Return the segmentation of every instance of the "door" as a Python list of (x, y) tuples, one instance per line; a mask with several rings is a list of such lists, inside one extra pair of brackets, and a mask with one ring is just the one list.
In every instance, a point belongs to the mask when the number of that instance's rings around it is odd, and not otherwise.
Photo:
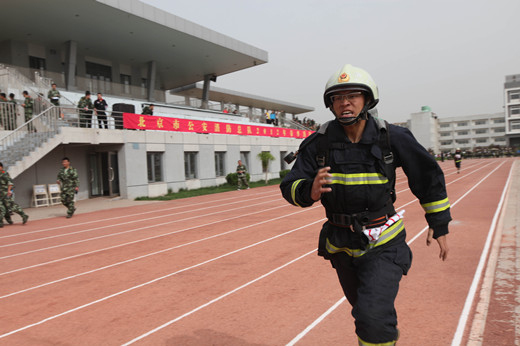
[(101, 196), (115, 196), (120, 194), (119, 186), (119, 180), (118, 167), (117, 152), (96, 152), (89, 155), (90, 173), (90, 197)]

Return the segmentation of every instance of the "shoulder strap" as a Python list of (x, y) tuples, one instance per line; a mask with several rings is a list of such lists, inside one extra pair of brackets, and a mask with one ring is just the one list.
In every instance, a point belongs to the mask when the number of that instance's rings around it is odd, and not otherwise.
[(391, 185), (391, 190), (390, 194), (393, 202), (396, 200), (395, 185), (396, 180), (395, 169), (393, 165), (394, 160), (394, 156), (392, 152), (391, 147), (390, 136), (388, 128), (388, 122), (378, 117), (373, 117), (379, 129), (380, 134), (378, 144), (382, 152), (384, 168), (385, 174), (389, 181)]

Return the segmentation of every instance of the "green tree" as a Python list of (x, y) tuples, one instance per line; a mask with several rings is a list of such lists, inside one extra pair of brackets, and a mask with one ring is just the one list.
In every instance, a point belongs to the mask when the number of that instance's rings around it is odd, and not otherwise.
[(276, 159), (274, 157), (270, 152), (266, 151), (261, 151), (257, 156), (261, 162), (263, 171), (265, 174), (265, 182), (267, 185), (268, 181), (268, 171), (270, 161), (272, 161)]

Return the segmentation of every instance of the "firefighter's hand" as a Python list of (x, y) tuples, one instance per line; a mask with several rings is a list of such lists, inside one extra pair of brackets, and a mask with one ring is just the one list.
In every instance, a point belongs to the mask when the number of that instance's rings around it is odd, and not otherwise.
[(330, 182), (330, 178), (333, 176), (329, 173), (330, 167), (324, 167), (319, 170), (314, 180), (311, 191), (311, 196), (312, 200), (317, 201), (321, 198), (322, 193), (330, 192), (333, 190), (329, 187), (323, 187)]
[[(442, 235), (444, 236), (441, 236), (436, 239), (439, 245), (440, 249), (439, 258), (444, 261), (447, 259), (448, 253), (449, 252), (447, 243), (447, 239), (446, 235)], [(427, 239), (426, 243), (429, 247), (431, 243), (433, 238), (433, 233), (434, 233), (432, 228), (429, 228), (428, 233)]]

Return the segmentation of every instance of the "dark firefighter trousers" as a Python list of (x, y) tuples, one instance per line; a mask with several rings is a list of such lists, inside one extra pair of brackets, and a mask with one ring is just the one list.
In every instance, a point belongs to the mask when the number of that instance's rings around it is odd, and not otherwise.
[(405, 229), (397, 237), (381, 247), (376, 247), (360, 257), (355, 258), (342, 251), (331, 256), (331, 262), (336, 271), (345, 295), (352, 307), (352, 315), (355, 319), (356, 333), (361, 340), (373, 344), (389, 342), (397, 339), (397, 316), (394, 304), (402, 275), (406, 275), (411, 265), (412, 253), (405, 240)]

